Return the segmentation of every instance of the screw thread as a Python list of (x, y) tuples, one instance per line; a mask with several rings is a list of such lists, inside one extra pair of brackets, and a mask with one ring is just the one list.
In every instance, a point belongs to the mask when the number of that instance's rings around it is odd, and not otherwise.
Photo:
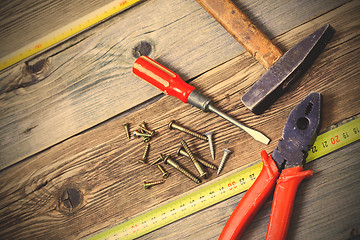
[(178, 170), (190, 179), (195, 182), (199, 184), (200, 183), (201, 183), (200, 179), (198, 179), (198, 178), (194, 176), (186, 170), (183, 168), (181, 167), (176, 170)]
[(164, 162), (169, 164), (176, 169), (193, 181), (199, 184), (200, 183), (201, 183), (200, 179), (199, 179), (193, 175), (185, 169), (183, 168), (168, 156), (164, 159)]
[(224, 166), (225, 163), (228, 156), (231, 152), (230, 150), (226, 149), (224, 149), (224, 153), (218, 169), (217, 174), (218, 175), (219, 175), (221, 171)]
[(188, 129), (175, 123), (175, 121), (172, 121), (169, 123), (169, 127), (170, 129), (173, 128), (190, 135), (202, 140), (207, 141), (207, 137), (194, 131)]
[(142, 156), (142, 160), (141, 158), (140, 162), (145, 163), (147, 159), (147, 155), (149, 151), (149, 147), (150, 145), (151, 144), (147, 143), (143, 154)]
[(163, 178), (167, 178), (169, 175), (169, 174), (160, 164), (158, 165), (157, 165), (163, 175)]
[(200, 163), (206, 167), (210, 168), (211, 169), (216, 170), (217, 168), (217, 166), (202, 159), (197, 158), (197, 159)]
[(183, 139), (180, 139), (180, 141), (185, 150), (189, 156), (191, 160), (195, 166), (200, 175), (200, 177), (206, 177), (207, 173), (203, 170), (197, 159), (195, 158), (187, 144)]
[(206, 137), (198, 133), (185, 128), (183, 132), (193, 136), (199, 139), (207, 141), (205, 140), (207, 140)]
[(214, 147), (212, 139), (212, 132), (208, 132), (210, 133), (204, 134), (207, 136), (208, 140), (208, 142), (211, 154), (213, 160), (215, 160), (215, 156)]
[(156, 131), (147, 129), (145, 122), (142, 122), (139, 126), (141, 130), (142, 130), (146, 133), (152, 136), (156, 133), (154, 132)]
[(129, 140), (130, 138), (129, 124), (127, 123), (122, 124), (124, 125), (126, 135)]
[[(200, 164), (201, 164), (208, 168), (215, 170), (217, 169), (217, 166), (202, 159), (194, 156)], [(189, 156), (186, 151), (182, 148), (180, 147), (178, 151), (178, 155), (184, 156), (189, 158)]]
[(138, 132), (140, 131), (134, 131), (133, 133), (134, 137), (152, 137), (151, 134), (143, 133)]
[(155, 160), (150, 163), (150, 165), (155, 165), (156, 163), (160, 163), (159, 162), (164, 160), (164, 158), (163, 154), (159, 154), (161, 155)]
[(144, 188), (146, 189), (150, 188), (150, 187), (155, 185), (162, 184), (166, 181), (164, 180), (160, 180), (158, 181), (148, 182), (144, 182)]

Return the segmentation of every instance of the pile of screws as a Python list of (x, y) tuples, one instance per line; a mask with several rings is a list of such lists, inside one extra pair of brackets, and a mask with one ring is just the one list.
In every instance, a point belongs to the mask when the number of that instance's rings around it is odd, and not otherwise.
[[(197, 183), (201, 183), (201, 178), (206, 178), (208, 174), (204, 168), (209, 168), (217, 171), (218, 176), (224, 165), (226, 160), (231, 151), (227, 149), (224, 149), (224, 154), (219, 166), (219, 168), (215, 165), (202, 159), (195, 156), (192, 152), (186, 141), (184, 139), (180, 139), (180, 143), (181, 145), (177, 151), (177, 156), (184, 156), (190, 159), (194, 165), (199, 174), (198, 178), (180, 165), (169, 155), (160, 154), (160, 156), (156, 159), (147, 165), (152, 166), (157, 165), (157, 167), (160, 171), (164, 179), (156, 181), (144, 181), (144, 188), (148, 189), (152, 186), (164, 183), (166, 178), (170, 175), (161, 164), (162, 162), (171, 166), (180, 172), (193, 181)], [(141, 158), (138, 161), (143, 164), (148, 164), (148, 155), (150, 147), (150, 143), (149, 142), (154, 135), (156, 131), (148, 129), (145, 122), (144, 122), (139, 125), (139, 129), (133, 131), (132, 136), (136, 138), (143, 138), (143, 140), (146, 144), (144, 151)], [(170, 121), (168, 125), (169, 129), (175, 129), (190, 135), (197, 138), (208, 142), (212, 159), (216, 159), (215, 158), (214, 148), (212, 138), (213, 132), (209, 132), (204, 134), (204, 135), (188, 129), (178, 124), (174, 121)], [(130, 131), (128, 123), (124, 123), (125, 131), (127, 138), (131, 139)]]
[[(142, 122), (137, 130), (133, 131), (131, 136), (130, 131), (130, 124), (128, 123), (124, 123), (125, 133), (127, 138), (130, 139), (132, 135), (135, 138), (143, 138), (143, 142), (145, 142), (146, 143), (144, 151), (141, 158), (140, 157), (139, 162), (143, 164), (147, 164), (148, 162), (148, 156), (150, 147), (150, 143), (148, 142), (152, 139), (151, 138), (155, 136), (155, 131), (153, 130), (148, 129), (145, 122)], [(160, 184), (164, 184), (165, 180), (160, 180), (156, 181), (144, 181), (144, 189), (148, 189), (152, 186)], [(165, 179), (170, 175), (164, 168), (164, 167), (159, 164), (157, 166), (161, 173), (163, 178)], [(149, 164), (151, 166), (162, 161), (163, 161), (164, 156), (160, 154), (160, 157), (156, 160)]]
[[(171, 121), (168, 125), (170, 129), (176, 129), (180, 131), (188, 134), (202, 140), (208, 141), (211, 155), (213, 159), (214, 160), (215, 160), (215, 156), (214, 147), (212, 139), (213, 132), (208, 132), (203, 135), (194, 131), (192, 131), (180, 125), (175, 123), (175, 121)], [(200, 174), (200, 177), (206, 176), (206, 175), (201, 169), (196, 162), (198, 162), (207, 167), (212, 169), (216, 169), (218, 168), (214, 165), (203, 160), (195, 158), (193, 154), (192, 154), (185, 141), (181, 139), (181, 143), (185, 151), (180, 148), (178, 151), (178, 155), (189, 157), (193, 162)], [(229, 154), (232, 152), (228, 149), (224, 149), (224, 154), (220, 163), (217, 173), (217, 175), (219, 175), (224, 166)]]
[[(154, 130), (150, 130), (146, 127), (146, 123), (144, 122), (139, 125), (139, 129), (133, 131), (133, 136), (137, 138), (143, 137), (143, 141), (145, 142), (149, 142), (154, 135), (155, 135), (155, 131)], [(128, 123), (124, 123), (125, 130), (127, 138), (130, 139), (130, 132), (129, 125)]]

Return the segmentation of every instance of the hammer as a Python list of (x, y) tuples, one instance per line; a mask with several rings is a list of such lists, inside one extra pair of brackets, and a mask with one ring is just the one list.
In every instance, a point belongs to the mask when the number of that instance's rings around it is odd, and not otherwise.
[(279, 97), (308, 69), (330, 40), (334, 33), (334, 29), (327, 24), (310, 35), (289, 50), (284, 55), (281, 50), (274, 45), (269, 38), (256, 27), (245, 14), (241, 12), (231, 0), (197, 0), (198, 3), (211, 15), (261, 64), (268, 70), (242, 97), (242, 101), (246, 107), (256, 114), (261, 114)]

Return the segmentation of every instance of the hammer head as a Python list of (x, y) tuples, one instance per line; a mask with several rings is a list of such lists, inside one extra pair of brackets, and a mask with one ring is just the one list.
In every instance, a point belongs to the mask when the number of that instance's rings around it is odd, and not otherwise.
[(261, 114), (279, 97), (285, 92), (287, 88), (301, 76), (312, 64), (325, 47), (328, 42), (329, 42), (335, 31), (329, 24), (326, 24), (293, 47), (288, 51), (263, 75), (242, 97), (242, 101), (246, 107), (256, 114)]

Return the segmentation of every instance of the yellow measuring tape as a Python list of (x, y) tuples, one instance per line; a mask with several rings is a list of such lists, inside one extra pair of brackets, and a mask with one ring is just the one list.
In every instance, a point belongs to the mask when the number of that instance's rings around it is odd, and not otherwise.
[(90, 13), (67, 25), (66, 25), (55, 31), (50, 33), (43, 37), (35, 41), (0, 59), (0, 71), (20, 61), (62, 41), (88, 28), (113, 15), (124, 10), (125, 9), (142, 0), (116, 0), (108, 4), (107, 4), (93, 12)]
[[(233, 196), (249, 189), (261, 171), (262, 167), (262, 161), (236, 173), (193, 192), (173, 201), (152, 210), (92, 237), (89, 239), (134, 239), (173, 222)], [(317, 135), (316, 141), (308, 152), (307, 163), (325, 155), (360, 139), (360, 118), (358, 118), (318, 136)]]

